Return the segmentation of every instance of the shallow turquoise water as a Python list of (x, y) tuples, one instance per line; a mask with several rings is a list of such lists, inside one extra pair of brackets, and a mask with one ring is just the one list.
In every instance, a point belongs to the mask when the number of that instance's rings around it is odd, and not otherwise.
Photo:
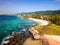
[[(16, 16), (9, 16), (5, 15), (7, 16), (3, 15), (0, 15), (0, 44), (3, 38), (4, 40), (4, 36), (5, 37), (9, 35), (13, 32), (17, 32), (23, 29), (25, 29), (32, 26), (34, 24), (35, 24), (37, 23), (29, 20), (28, 20), (20, 18), (19, 18)], [(22, 25), (22, 26), (21, 27), (21, 25)]]

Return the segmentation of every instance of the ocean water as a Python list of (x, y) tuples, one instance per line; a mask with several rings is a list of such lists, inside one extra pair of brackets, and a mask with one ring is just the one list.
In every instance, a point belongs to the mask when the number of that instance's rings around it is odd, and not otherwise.
[(24, 19), (23, 19), (20, 17), (18, 17), (14, 15), (0, 15), (0, 44), (4, 38), (9, 35), (13, 32), (16, 32), (21, 31), (21, 33), (23, 29), (27, 29), (26, 30), (32, 27), (33, 24), (37, 24), (37, 23), (30, 20)]

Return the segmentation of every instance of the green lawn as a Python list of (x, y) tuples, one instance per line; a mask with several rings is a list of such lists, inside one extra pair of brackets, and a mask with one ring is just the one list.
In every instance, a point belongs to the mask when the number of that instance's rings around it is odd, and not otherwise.
[(56, 35), (60, 35), (60, 26), (53, 24), (51, 24), (47, 26), (35, 26), (34, 28), (41, 34), (45, 34)]

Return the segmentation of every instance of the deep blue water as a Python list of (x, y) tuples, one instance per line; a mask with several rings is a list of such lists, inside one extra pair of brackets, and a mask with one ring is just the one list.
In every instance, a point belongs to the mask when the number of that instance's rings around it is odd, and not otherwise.
[(32, 27), (33, 24), (35, 24), (37, 23), (29, 20), (23, 19), (20, 17), (18, 17), (13, 15), (9, 16), (11, 15), (0, 15), (0, 44), (3, 38), (4, 40), (4, 36), (5, 37), (9, 35), (13, 32), (16, 32), (21, 31), (21, 33), (23, 29), (26, 29), (27, 31), (27, 29)]

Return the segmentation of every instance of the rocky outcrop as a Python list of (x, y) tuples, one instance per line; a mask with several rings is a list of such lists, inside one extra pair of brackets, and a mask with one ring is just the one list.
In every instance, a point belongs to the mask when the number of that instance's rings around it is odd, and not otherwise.
[(3, 40), (2, 45), (18, 45), (22, 44), (23, 40), (24, 40), (24, 36), (19, 32), (15, 32), (10, 36), (9, 36)]
[(32, 27), (30, 30), (29, 30), (32, 35), (34, 39), (40, 39), (40, 37), (39, 32)]

